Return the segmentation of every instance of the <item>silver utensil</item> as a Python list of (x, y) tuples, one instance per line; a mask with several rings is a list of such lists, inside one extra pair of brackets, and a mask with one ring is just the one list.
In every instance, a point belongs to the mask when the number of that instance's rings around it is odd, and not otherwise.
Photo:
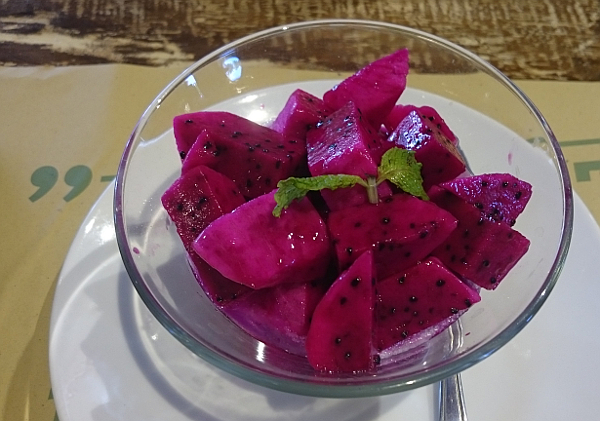
[(441, 381), (439, 385), (439, 421), (467, 421), (466, 407), (464, 399), (462, 383), (460, 374), (455, 374)]

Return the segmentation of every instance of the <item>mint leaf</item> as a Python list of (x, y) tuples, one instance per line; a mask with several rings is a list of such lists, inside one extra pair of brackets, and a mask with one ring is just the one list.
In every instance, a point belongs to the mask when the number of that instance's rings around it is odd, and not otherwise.
[(274, 196), (277, 204), (273, 211), (273, 215), (278, 218), (281, 214), (282, 210), (287, 208), (293, 201), (301, 199), (310, 191), (318, 191), (326, 188), (333, 190), (340, 188), (352, 187), (358, 183), (366, 187), (365, 181), (360, 176), (341, 174), (334, 175), (323, 175), (312, 177), (302, 178), (290, 177), (284, 180), (279, 181), (277, 185), (278, 189)]
[(416, 161), (414, 151), (404, 149), (395, 147), (386, 151), (382, 157), (380, 165), (378, 169), (378, 177), (377, 182), (380, 183), (384, 180), (388, 180), (407, 193), (428, 201), (428, 197), (423, 188), (423, 180), (421, 174), (421, 170), (422, 164)]

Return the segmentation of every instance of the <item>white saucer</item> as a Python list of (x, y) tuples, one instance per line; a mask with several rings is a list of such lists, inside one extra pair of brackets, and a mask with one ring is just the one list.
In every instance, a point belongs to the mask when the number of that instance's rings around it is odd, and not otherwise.
[[(369, 420), (435, 420), (436, 410), (434, 399), (437, 388), (433, 386), (385, 397), (344, 400), (310, 398), (273, 391), (238, 379), (211, 367), (190, 352), (167, 332), (154, 318), (139, 299), (124, 268), (117, 248), (112, 217), (112, 187), (109, 187), (91, 210), (76, 237), (66, 260), (56, 289), (50, 329), (50, 365), (54, 399), (61, 421), (244, 420), (364, 421)], [(599, 273), (600, 229), (580, 199), (575, 197), (575, 226), (571, 250), (560, 280), (545, 305), (531, 323), (516, 338), (494, 355), (463, 373), (469, 418), (480, 421), (514, 421), (589, 420), (597, 418), (597, 382), (600, 372), (597, 356), (600, 349), (600, 325), (598, 321), (597, 304), (600, 293)]]

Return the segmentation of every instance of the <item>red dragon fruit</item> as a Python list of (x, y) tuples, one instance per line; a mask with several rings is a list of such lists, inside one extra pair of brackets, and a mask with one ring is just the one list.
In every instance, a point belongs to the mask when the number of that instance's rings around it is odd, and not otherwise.
[(324, 94), (323, 100), (328, 107), (335, 110), (344, 106), (347, 102), (352, 101), (361, 110), (365, 117), (373, 126), (378, 128), (392, 109), (405, 89), (406, 85), (406, 78), (409, 70), (408, 49), (402, 49), (371, 63), (340, 83), (332, 89)]
[(252, 291), (223, 308), (224, 313), (239, 326), (255, 338), (270, 345), (276, 346), (290, 353), (300, 355), (306, 355), (305, 342), (313, 313), (316, 306), (326, 292), (329, 283), (321, 281), (314, 281), (305, 283), (279, 285), (275, 287)]
[[(347, 174), (360, 176), (365, 179), (369, 176), (377, 177), (377, 167), (383, 153), (383, 142), (377, 131), (362, 119), (362, 114), (353, 103), (349, 102), (328, 117), (318, 129), (309, 131), (307, 135), (308, 163), (310, 173), (314, 176), (329, 174)], [(360, 185), (349, 189), (329, 190), (324, 190), (320, 193), (331, 210), (336, 210), (364, 203), (368, 201), (366, 189)], [(381, 183), (378, 187), (378, 193), (380, 197), (387, 197), (391, 195), (391, 189), (387, 183)]]
[(181, 176), (166, 190), (161, 199), (164, 207), (176, 227), (177, 231), (188, 254), (194, 274), (211, 300), (218, 304), (223, 304), (251, 289), (233, 282), (221, 276), (197, 256), (192, 249), (192, 243), (199, 234), (213, 221), (236, 208), (244, 202), (243, 197), (232, 181), (208, 167), (198, 166)]
[(403, 104), (398, 104), (391, 111), (386, 118), (384, 125), (391, 130), (397, 127), (400, 123), (410, 112), (414, 111), (425, 119), (429, 121), (429, 128), (434, 128), (440, 131), (442, 135), (447, 138), (455, 144), (458, 144), (458, 139), (444, 120), (435, 109), (429, 106), (422, 106), (418, 107), (413, 105)]
[(350, 268), (339, 276), (328, 290), (323, 298), (316, 306), (306, 340), (306, 350), (309, 363), (318, 371), (329, 372), (362, 372), (371, 369), (374, 364), (372, 349), (373, 308), (373, 285), (375, 281), (375, 277), (371, 252), (364, 252), (354, 263)]
[(448, 237), (456, 226), (456, 219), (448, 212), (428, 201), (424, 201), (408, 194), (400, 193), (386, 199), (377, 205), (367, 204), (331, 212), (327, 223), (335, 248), (340, 268), (345, 269), (359, 256), (366, 251), (372, 250), (378, 275), (384, 277), (408, 268), (425, 257)]
[(426, 190), (432, 186), (452, 179), (466, 171), (466, 166), (457, 148), (451, 140), (426, 117), (413, 110), (408, 113), (400, 122), (389, 136), (388, 141), (397, 146), (410, 150), (415, 150), (415, 159), (422, 164), (421, 172), (423, 179), (423, 185)]
[(242, 117), (226, 112), (212, 112), (203, 111), (176, 117), (174, 121), (174, 131), (180, 154), (184, 158), (182, 173), (201, 163), (231, 178), (244, 196), (248, 198), (257, 197), (276, 188), (277, 182), (294, 174), (305, 165), (306, 149), (303, 141), (296, 139), (284, 139), (282, 135), (271, 129), (259, 125)]
[(271, 127), (274, 130), (282, 134), (286, 138), (290, 138), (305, 139), (308, 130), (315, 127), (319, 122), (324, 120), (331, 112), (325, 105), (322, 99), (300, 89), (297, 89), (291, 94), (282, 110), (276, 118)]
[(478, 208), (466, 202), (452, 193), (435, 185), (428, 193), (433, 202), (452, 213), (458, 220), (457, 229), (431, 254), (437, 257), (450, 269), (465, 279), (474, 283), (486, 289), (495, 289), (509, 271), (527, 251), (530, 243), (528, 239), (503, 222), (493, 222), (482, 216)]
[(294, 202), (278, 217), (274, 217), (272, 213), (276, 205), (273, 191), (243, 204), (230, 213), (224, 215), (212, 222), (193, 243), (193, 247), (197, 254), (224, 276), (234, 281), (255, 289), (270, 287), (283, 283), (307, 282), (323, 277), (327, 271), (331, 255), (330, 241), (325, 224), (313, 206), (307, 198)]
[(421, 333), (426, 334), (430, 337), (442, 331), (458, 318), (460, 314), (481, 300), (477, 292), (462, 282), (435, 258), (429, 259), (384, 279), (380, 279), (376, 285), (374, 335), (374, 345), (379, 352), (395, 345), (401, 346), (404, 342), (412, 340)]
[(510, 226), (514, 225), (518, 216), (522, 213), (532, 194), (532, 188), (530, 184), (511, 175), (512, 174), (484, 174), (455, 179), (439, 185), (478, 208), (486, 218), (496, 222), (501, 221), (506, 223)]

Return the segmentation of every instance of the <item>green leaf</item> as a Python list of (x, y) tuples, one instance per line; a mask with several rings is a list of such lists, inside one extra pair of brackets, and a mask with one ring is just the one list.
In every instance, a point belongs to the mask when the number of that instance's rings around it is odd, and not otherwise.
[(360, 176), (341, 174), (325, 175), (303, 178), (292, 177), (279, 181), (277, 185), (278, 189), (274, 196), (277, 204), (273, 211), (273, 215), (277, 217), (281, 215), (282, 210), (287, 208), (294, 200), (299, 200), (306, 196), (309, 191), (318, 191), (326, 188), (333, 190), (340, 188), (352, 187), (358, 183), (366, 187), (365, 181)]
[(407, 150), (400, 148), (392, 148), (385, 153), (382, 157), (378, 172), (378, 184), (384, 180), (388, 180), (407, 193), (428, 201), (428, 197), (423, 188), (423, 180), (421, 174), (421, 170), (422, 164), (416, 161), (414, 151)]

